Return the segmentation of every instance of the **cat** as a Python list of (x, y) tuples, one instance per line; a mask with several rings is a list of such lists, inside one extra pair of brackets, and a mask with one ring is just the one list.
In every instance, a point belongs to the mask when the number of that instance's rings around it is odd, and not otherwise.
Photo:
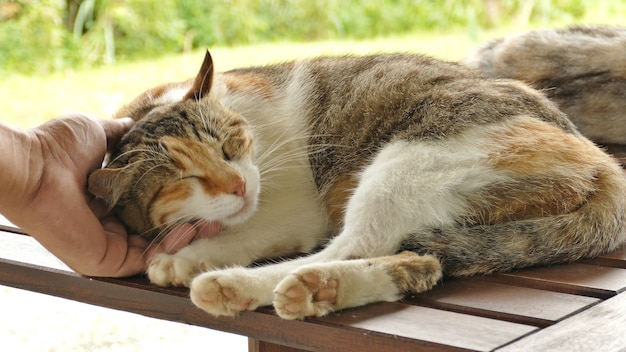
[[(411, 54), (381, 54), (366, 56), (325, 57), (216, 73), (208, 51), (198, 75), (190, 81), (162, 85), (141, 94), (115, 115), (132, 117), (138, 122), (121, 140), (106, 167), (89, 175), (89, 191), (106, 201), (130, 231), (157, 240), (177, 223), (190, 222), (218, 225), (224, 230), (216, 236), (197, 240), (174, 254), (157, 254), (149, 260), (148, 278), (157, 285), (189, 286), (192, 302), (210, 314), (231, 316), (272, 303), (278, 315), (286, 319), (300, 319), (379, 301), (395, 301), (407, 294), (431, 289), (445, 276), (466, 276), (576, 260), (616, 249), (626, 240), (626, 177), (617, 162), (585, 137), (549, 99), (520, 81), (485, 78), (461, 64)], [(294, 260), (279, 260), (265, 266), (247, 266), (260, 258), (275, 258), (295, 252), (312, 253)]]
[(566, 113), (582, 134), (599, 143), (609, 143), (626, 144), (626, 27), (608, 26), (575, 26), (563, 29), (540, 29), (498, 39), (484, 45), (466, 59), (464, 63), (479, 70), (487, 76), (499, 78), (511, 78), (521, 80), (542, 91)]

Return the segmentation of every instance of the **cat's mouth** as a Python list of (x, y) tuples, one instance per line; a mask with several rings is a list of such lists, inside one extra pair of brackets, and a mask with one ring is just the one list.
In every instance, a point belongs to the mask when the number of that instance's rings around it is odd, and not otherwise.
[(244, 203), (240, 209), (234, 213), (228, 216), (225, 220), (228, 223), (239, 223), (244, 221), (248, 219), (251, 208), (254, 202), (249, 199), (246, 196), (244, 199)]

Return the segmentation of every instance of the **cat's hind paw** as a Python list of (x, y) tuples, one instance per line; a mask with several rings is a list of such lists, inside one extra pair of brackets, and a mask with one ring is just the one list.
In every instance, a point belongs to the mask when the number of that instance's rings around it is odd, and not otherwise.
[(307, 316), (323, 316), (334, 310), (337, 302), (338, 294), (339, 279), (333, 276), (327, 271), (308, 269), (305, 267), (288, 276), (280, 282), (276, 289), (273, 303), (277, 313), (281, 317), (285, 319), (302, 319)]
[(168, 286), (189, 286), (192, 278), (199, 273), (194, 262), (185, 258), (178, 257), (175, 255), (171, 255), (163, 253), (158, 253), (149, 260), (147, 272), (149, 278), (151, 282), (157, 285), (165, 287)]

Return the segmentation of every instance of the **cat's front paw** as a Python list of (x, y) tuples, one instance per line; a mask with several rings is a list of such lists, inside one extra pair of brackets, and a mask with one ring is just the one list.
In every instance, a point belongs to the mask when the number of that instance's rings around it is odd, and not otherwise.
[(154, 255), (149, 261), (147, 272), (149, 278), (152, 283), (161, 286), (189, 286), (192, 278), (198, 274), (199, 270), (198, 266), (192, 261), (183, 257), (162, 253)]
[(262, 288), (255, 284), (259, 280), (242, 269), (236, 268), (225, 270), (205, 273), (195, 278), (192, 282), (190, 288), (191, 289), (190, 296), (193, 303), (200, 308), (215, 316), (234, 316), (242, 311), (255, 309), (261, 305), (268, 304), (267, 299), (263, 299)]
[(308, 316), (323, 316), (335, 310), (338, 296), (339, 277), (333, 277), (330, 272), (313, 268), (307, 268), (305, 267), (288, 276), (280, 282), (275, 291), (275, 295), (273, 304), (278, 315), (285, 319), (302, 319)]

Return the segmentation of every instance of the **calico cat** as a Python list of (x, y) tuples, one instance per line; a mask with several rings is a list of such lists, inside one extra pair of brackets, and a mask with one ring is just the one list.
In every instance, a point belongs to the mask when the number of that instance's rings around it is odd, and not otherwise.
[(495, 40), (483, 46), (465, 60), (465, 64), (478, 69), (484, 74), (491, 77), (510, 78), (521, 80), (542, 91), (566, 113), (582, 134), (599, 143), (613, 143), (626, 144), (626, 28), (605, 26), (577, 26), (564, 29), (546, 29), (536, 30)]
[[(575, 260), (611, 251), (626, 241), (626, 177), (616, 161), (584, 137), (551, 101), (519, 81), (487, 79), (462, 65), (417, 55), (385, 54), (360, 57), (328, 57), (215, 73), (208, 53), (197, 77), (187, 82), (167, 84), (145, 92), (116, 114), (138, 120), (133, 129), (122, 139), (106, 168), (90, 174), (89, 191), (106, 200), (131, 231), (158, 239), (174, 225), (184, 222), (204, 222), (224, 228), (218, 236), (197, 240), (173, 255), (159, 254), (149, 260), (148, 277), (157, 285), (189, 285), (193, 303), (211, 314), (232, 316), (271, 303), (282, 318), (298, 319), (383, 300), (394, 301), (406, 294), (431, 289), (444, 275), (465, 276)], [(278, 257), (294, 252), (315, 252), (308, 256), (257, 267), (244, 267), (258, 259)]]

